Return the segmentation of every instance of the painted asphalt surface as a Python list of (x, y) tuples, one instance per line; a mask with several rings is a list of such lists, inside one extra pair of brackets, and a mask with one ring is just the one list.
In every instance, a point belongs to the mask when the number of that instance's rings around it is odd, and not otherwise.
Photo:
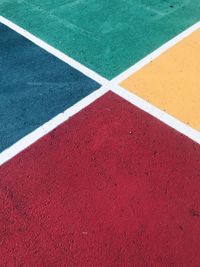
[(3, 0), (0, 5), (0, 14), (4, 16), (65, 53), (108, 79), (112, 78), (128, 68), (164, 43), (196, 22), (200, 20), (200, 1), (196, 0), (136, 0), (125, 0), (111, 1), (103, 0), (99, 1), (95, 0), (76, 1), (66, 0), (25, 0), (19, 1)]
[[(103, 96), (56, 128), (0, 167), (0, 266), (146, 266), (178, 266), (195, 267), (200, 266), (199, 252), (200, 246), (200, 203), (199, 199), (200, 145), (112, 92), (108, 92)], [(200, 4), (196, 1), (158, 1), (152, 0), (118, 1), (115, 5), (110, 1), (38, 1), (16, 1), (4, 0), (0, 5), (0, 13), (77, 60), (106, 77), (110, 79), (132, 65), (168, 40), (200, 19)], [(0, 61), (1, 65), (0, 96), (0, 150), (9, 146), (101, 86), (81, 73), (6, 27), (0, 24)], [(198, 65), (199, 37), (199, 30), (186, 38), (139, 71), (121, 83), (124, 88), (165, 110), (181, 121), (189, 124), (199, 131), (198, 106), (199, 92)]]
[(1, 242), (0, 259), (3, 266), (9, 265), (26, 266), (199, 266), (200, 262), (199, 255), (200, 244), (199, 240), (200, 228), (199, 212), (200, 160), (200, 146), (119, 97), (110, 92), (80, 112), (2, 167), (0, 171), (0, 196), (2, 200), (0, 204), (0, 213), (2, 217), (0, 224), (1, 232), (0, 236)]
[(0, 89), (1, 99), (0, 112), (1, 116), (0, 147), (0, 152), (7, 148), (23, 137), (37, 128), (58, 114), (74, 104), (81, 99), (100, 87), (100, 85), (87, 77), (70, 66), (53, 56), (34, 44), (17, 33), (0, 23), (0, 61), (3, 68), (0, 68), (1, 85)]
[(200, 75), (199, 77), (200, 69), (200, 55), (199, 51), (200, 47), (200, 30), (197, 30), (189, 36), (181, 41), (155, 60), (147, 65), (139, 71), (121, 83), (122, 86), (132, 92), (147, 100), (163, 110), (196, 129), (200, 131), (200, 108), (199, 110), (200, 96), (199, 90), (200, 86)]

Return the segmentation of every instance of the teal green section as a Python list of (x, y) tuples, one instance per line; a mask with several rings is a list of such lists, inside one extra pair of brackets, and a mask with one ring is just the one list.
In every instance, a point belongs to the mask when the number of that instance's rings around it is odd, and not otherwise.
[(196, 22), (200, 19), (200, 0), (81, 0), (2, 0), (0, 4), (0, 13), (14, 22), (25, 28), (34, 34), (88, 67), (105, 77), (110, 79), (119, 74), (176, 35)]

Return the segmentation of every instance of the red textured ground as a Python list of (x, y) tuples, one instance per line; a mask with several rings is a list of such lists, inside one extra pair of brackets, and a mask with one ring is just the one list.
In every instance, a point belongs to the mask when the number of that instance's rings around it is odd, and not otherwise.
[(0, 171), (0, 266), (112, 266), (139, 266), (200, 266), (200, 259), (199, 255), (200, 247), (200, 198), (199, 194), (200, 182), (200, 147), (191, 141), (112, 93), (108, 93), (97, 101), (3, 166)]

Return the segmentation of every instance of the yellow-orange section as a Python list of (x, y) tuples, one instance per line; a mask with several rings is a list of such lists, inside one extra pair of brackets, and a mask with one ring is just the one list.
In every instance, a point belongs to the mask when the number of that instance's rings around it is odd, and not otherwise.
[(200, 131), (200, 30), (197, 30), (188, 37), (184, 39), (164, 53), (152, 62), (148, 64), (140, 70), (121, 83), (121, 86), (141, 97), (180, 120), (194, 128)]

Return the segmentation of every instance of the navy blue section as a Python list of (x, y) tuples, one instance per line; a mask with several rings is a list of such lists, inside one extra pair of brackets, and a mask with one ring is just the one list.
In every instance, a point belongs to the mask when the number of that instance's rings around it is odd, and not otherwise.
[(15, 32), (7, 27), (0, 23), (0, 152), (7, 148), (20, 139), (58, 114), (71, 106), (101, 86), (97, 83), (71, 67)]

